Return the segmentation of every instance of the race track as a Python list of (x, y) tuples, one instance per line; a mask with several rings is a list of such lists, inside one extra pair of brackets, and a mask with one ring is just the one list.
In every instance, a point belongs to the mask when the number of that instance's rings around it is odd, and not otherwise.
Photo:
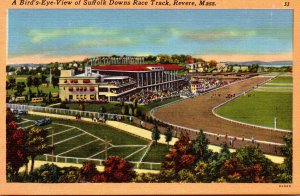
[[(284, 143), (283, 138), (286, 133), (269, 130), (267, 129), (254, 127), (228, 121), (220, 118), (213, 115), (212, 108), (228, 99), (226, 98), (227, 94), (239, 94), (269, 79), (269, 77), (252, 77), (254, 78), (247, 79), (232, 85), (227, 86), (208, 93), (203, 95), (181, 101), (158, 109), (154, 111), (153, 115), (158, 119), (165, 122), (189, 128), (201, 130), (208, 132), (223, 134), (227, 134), (231, 136), (243, 137), (248, 138), (254, 137), (258, 140), (274, 142), (280, 143)], [(212, 97), (213, 94), (221, 94), (219, 95)]]

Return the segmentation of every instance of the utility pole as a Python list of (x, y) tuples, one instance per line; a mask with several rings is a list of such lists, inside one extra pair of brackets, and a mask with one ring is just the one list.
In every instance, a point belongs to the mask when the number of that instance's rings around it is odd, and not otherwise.
[(111, 141), (112, 140), (109, 141), (105, 135), (104, 143), (100, 144), (101, 145), (99, 146), (104, 145), (105, 156), (105, 160), (107, 160), (108, 156), (108, 146)]
[(105, 136), (105, 160), (107, 160), (108, 152), (107, 154), (107, 149), (108, 145), (107, 138)]
[(50, 86), (52, 83), (52, 74), (51, 70), (52, 72), (52, 67), (50, 65), (50, 71), (49, 80)]
[(54, 128), (52, 128), (52, 162), (54, 162)]

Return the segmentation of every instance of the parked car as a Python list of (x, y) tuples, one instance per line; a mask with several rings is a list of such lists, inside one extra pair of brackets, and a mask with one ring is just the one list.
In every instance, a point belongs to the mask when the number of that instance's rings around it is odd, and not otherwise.
[(11, 109), (11, 111), (15, 114), (24, 115), (22, 114), (27, 114), (28, 112), (29, 111), (23, 110)]
[(14, 119), (16, 122), (20, 122), (22, 119), (20, 115), (14, 115)]
[(28, 111), (24, 110), (19, 110), (18, 113), (20, 115), (28, 114)]
[(43, 119), (39, 119), (41, 120), (34, 121), (34, 125), (39, 126), (41, 126), (46, 125), (51, 123), (53, 121), (49, 118), (45, 118)]

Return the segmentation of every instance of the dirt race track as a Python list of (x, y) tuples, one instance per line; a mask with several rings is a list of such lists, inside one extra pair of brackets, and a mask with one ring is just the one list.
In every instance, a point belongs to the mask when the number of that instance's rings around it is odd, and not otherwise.
[[(283, 138), (286, 133), (274, 131), (266, 129), (254, 127), (228, 121), (220, 118), (213, 115), (212, 108), (221, 103), (227, 100), (227, 94), (238, 94), (243, 92), (255, 86), (260, 83), (270, 79), (269, 77), (254, 77), (232, 85), (221, 88), (203, 95), (192, 98), (166, 106), (156, 110), (154, 113), (155, 118), (165, 122), (170, 123), (177, 125), (199, 130), (201, 129), (207, 132), (217, 133), (224, 134), (228, 133), (229, 136), (233, 136), (249, 138), (254, 137), (258, 140), (282, 143), (283, 145)], [(216, 96), (212, 98), (212, 94), (220, 94), (220, 96)]]

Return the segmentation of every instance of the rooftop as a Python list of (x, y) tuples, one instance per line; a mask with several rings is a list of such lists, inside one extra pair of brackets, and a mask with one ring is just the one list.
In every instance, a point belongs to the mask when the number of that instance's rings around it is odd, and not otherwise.
[(183, 67), (176, 64), (135, 64), (133, 65), (112, 65), (100, 66), (96, 66), (92, 67), (92, 70), (105, 71), (114, 71), (121, 72), (125, 71), (132, 72), (136, 72), (151, 71), (151, 68), (156, 67), (160, 68), (163, 67), (165, 71), (175, 70), (179, 70), (183, 69)]
[(129, 77), (127, 76), (108, 76), (110, 77), (105, 77), (105, 80), (116, 80), (129, 79)]
[(82, 74), (75, 75), (72, 77), (97, 77), (102, 76), (103, 78), (103, 75), (95, 73), (91, 73), (87, 74), (86, 73), (82, 73)]

